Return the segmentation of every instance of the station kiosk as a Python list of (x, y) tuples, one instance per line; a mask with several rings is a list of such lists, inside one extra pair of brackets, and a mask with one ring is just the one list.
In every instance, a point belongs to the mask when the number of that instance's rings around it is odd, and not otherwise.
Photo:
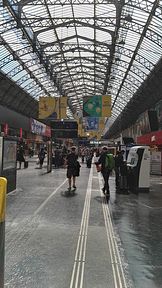
[(7, 193), (12, 191), (16, 189), (16, 177), (17, 173), (16, 166), (16, 158), (17, 142), (15, 138), (13, 137), (0, 137), (0, 175), (1, 177), (5, 177), (7, 180)]
[(135, 146), (131, 148), (130, 148), (127, 160), (128, 180), (128, 182), (129, 190), (136, 193), (141, 192), (149, 192), (150, 184), (150, 151), (148, 146)]

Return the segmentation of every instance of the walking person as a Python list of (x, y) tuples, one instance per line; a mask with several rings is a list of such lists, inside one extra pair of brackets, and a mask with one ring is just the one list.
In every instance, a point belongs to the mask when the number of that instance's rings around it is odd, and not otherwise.
[(119, 187), (120, 181), (121, 170), (124, 163), (124, 159), (123, 156), (125, 152), (124, 150), (120, 150), (122, 151), (117, 151), (116, 154), (115, 159), (114, 157), (115, 161), (115, 177), (116, 189), (117, 189), (121, 188)]
[(19, 169), (21, 169), (22, 162), (24, 162), (25, 164), (24, 151), (23, 147), (20, 146), (17, 150), (17, 160), (19, 163)]
[(76, 177), (80, 176), (79, 175), (80, 169), (80, 165), (78, 161), (78, 156), (76, 152), (76, 147), (74, 146), (72, 146), (71, 151), (67, 156), (66, 160), (67, 168), (67, 175), (69, 187), (68, 186), (68, 191), (70, 192), (72, 188), (72, 186), (75, 191), (76, 189)]
[(114, 168), (115, 167), (115, 163), (113, 154), (108, 153), (108, 149), (105, 145), (102, 149), (102, 151), (101, 155), (98, 160), (95, 164), (97, 165), (101, 165), (101, 171), (104, 181), (104, 187), (102, 189), (103, 193), (107, 196), (111, 195), (110, 194), (109, 185), (109, 178), (110, 174)]
[(40, 167), (41, 170), (44, 162), (44, 161), (46, 153), (44, 148), (41, 148), (41, 149), (38, 154), (39, 161)]

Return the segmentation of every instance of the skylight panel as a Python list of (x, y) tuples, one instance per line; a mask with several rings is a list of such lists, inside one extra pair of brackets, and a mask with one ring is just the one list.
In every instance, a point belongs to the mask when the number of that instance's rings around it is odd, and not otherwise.
[(50, 44), (52, 42), (57, 40), (57, 39), (53, 30), (52, 28), (51, 30), (40, 33), (37, 38), (38, 38), (39, 41)]
[(56, 29), (57, 34), (60, 40), (61, 39), (62, 39), (73, 36), (74, 34), (75, 36), (75, 28), (73, 27), (67, 27), (69, 28), (65, 27), (60, 27)]
[(79, 36), (81, 36), (93, 39), (94, 37), (94, 32), (93, 28), (89, 27), (77, 27), (77, 32)]
[(75, 18), (86, 18), (93, 17), (94, 15), (94, 10), (93, 5), (89, 5), (83, 4), (85, 5), (75, 5), (73, 6)]

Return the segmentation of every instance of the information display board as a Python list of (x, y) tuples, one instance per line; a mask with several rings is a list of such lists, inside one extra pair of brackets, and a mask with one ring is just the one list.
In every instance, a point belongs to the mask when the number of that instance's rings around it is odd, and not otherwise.
[(13, 137), (0, 137), (0, 175), (1, 177), (5, 177), (7, 180), (7, 193), (12, 191), (16, 189), (16, 178), (17, 174), (16, 163), (16, 156), (17, 144), (16, 139), (13, 139)]
[(51, 128), (55, 130), (64, 130), (69, 129), (73, 130), (77, 129), (76, 130), (78, 129), (78, 125), (77, 121), (51, 121)]
[(72, 130), (68, 129), (70, 130), (52, 130), (52, 139), (59, 138), (67, 139), (67, 138), (69, 139), (78, 138), (78, 130)]
[(52, 139), (60, 138), (65, 139), (70, 139), (77, 138), (78, 136), (78, 125), (77, 121), (51, 121), (52, 137)]
[(3, 170), (12, 169), (16, 169), (16, 149), (17, 145), (15, 141), (10, 140), (4, 141), (3, 158)]

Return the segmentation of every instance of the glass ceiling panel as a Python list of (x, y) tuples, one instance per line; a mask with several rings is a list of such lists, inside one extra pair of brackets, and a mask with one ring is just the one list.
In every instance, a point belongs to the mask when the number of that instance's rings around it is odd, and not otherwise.
[[(96, 93), (105, 95), (109, 91), (112, 95), (113, 102), (112, 117), (113, 121), (127, 103), (133, 96), (136, 90), (147, 76), (151, 70), (161, 57), (162, 39), (162, 24), (161, 1), (145, 0), (138, 1), (134, 0), (125, 1), (125, 5), (118, 5), (118, 0), (113, 3), (102, 0), (60, 0), (21, 1), (16, 0), (12, 1), (6, 0), (5, 3), (12, 4), (10, 8), (6, 6), (0, 8), (0, 44), (0, 65), (2, 71), (7, 74), (23, 88), (28, 89), (28, 83), (34, 86), (37, 82), (37, 88), (42, 89), (36, 93), (36, 98), (41, 95), (57, 97), (62, 95), (66, 95), (70, 98), (74, 94), (76, 98), (71, 107), (72, 110), (82, 109), (83, 95), (93, 95), (96, 81)], [(69, 110), (67, 115), (72, 116), (72, 112)], [(18, 6), (19, 3), (23, 3), (23, 6)], [(119, 76), (113, 80), (114, 75)], [(130, 85), (131, 82), (135, 84)]]

